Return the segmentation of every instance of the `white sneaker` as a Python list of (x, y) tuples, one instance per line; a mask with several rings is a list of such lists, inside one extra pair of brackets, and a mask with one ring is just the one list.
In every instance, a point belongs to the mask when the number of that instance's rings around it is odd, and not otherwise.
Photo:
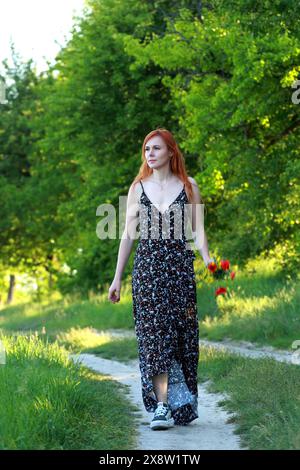
[(158, 402), (157, 407), (155, 411), (154, 416), (150, 424), (150, 428), (154, 430), (163, 429), (167, 429), (173, 426), (174, 426), (174, 419), (173, 419), (171, 414), (171, 410), (168, 404), (164, 402)]

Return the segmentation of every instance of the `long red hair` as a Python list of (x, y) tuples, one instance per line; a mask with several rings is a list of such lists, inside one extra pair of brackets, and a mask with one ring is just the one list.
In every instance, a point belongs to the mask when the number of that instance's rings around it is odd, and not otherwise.
[(145, 148), (146, 144), (150, 138), (157, 135), (161, 137), (165, 142), (168, 148), (173, 154), (170, 161), (170, 168), (173, 174), (177, 175), (185, 185), (186, 190), (189, 202), (191, 202), (192, 196), (192, 183), (189, 181), (188, 176), (186, 171), (184, 158), (171, 132), (164, 128), (157, 128), (146, 135), (142, 147), (142, 163), (140, 167), (139, 171), (132, 184), (134, 184), (147, 177), (153, 173), (153, 169), (148, 166), (145, 155)]

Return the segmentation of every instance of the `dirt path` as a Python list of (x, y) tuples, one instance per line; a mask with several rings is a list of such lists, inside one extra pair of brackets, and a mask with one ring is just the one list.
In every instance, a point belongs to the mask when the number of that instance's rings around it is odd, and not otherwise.
[(236, 354), (257, 359), (257, 358), (270, 357), (280, 362), (292, 363), (294, 364), (299, 363), (298, 353), (284, 350), (277, 349), (271, 346), (257, 346), (250, 342), (244, 341), (234, 341), (229, 339), (225, 339), (221, 342), (206, 340), (199, 340), (199, 346), (203, 345), (212, 347), (218, 349), (224, 349)]
[[(218, 402), (227, 396), (220, 394), (215, 394), (208, 392), (209, 381), (198, 386), (198, 408), (199, 418), (185, 427), (177, 426), (166, 431), (154, 431), (150, 429), (149, 424), (152, 418), (153, 414), (146, 411), (143, 405), (141, 394), (139, 365), (137, 359), (126, 364), (116, 361), (109, 360), (90, 354), (71, 355), (73, 360), (77, 360), (96, 371), (110, 376), (115, 380), (129, 386), (131, 400), (138, 406), (140, 413), (138, 420), (138, 449), (145, 450), (202, 450), (206, 449), (213, 450), (222, 449), (233, 450), (242, 449), (239, 438), (235, 433), (235, 426), (226, 422), (232, 416), (225, 410), (218, 406)], [(276, 349), (270, 346), (261, 347), (245, 341), (234, 341), (227, 338), (220, 342), (205, 340), (200, 340), (198, 345), (208, 346), (221, 350), (227, 350), (233, 353), (252, 358), (272, 357), (280, 362), (295, 363), (300, 363), (299, 357), (293, 352)], [(100, 335), (109, 334), (114, 338), (135, 338), (135, 331), (113, 330), (93, 331)]]
[[(300, 364), (300, 359), (299, 354), (296, 350), (292, 352), (285, 350), (277, 349), (271, 346), (259, 346), (247, 341), (235, 341), (227, 338), (222, 341), (221, 342), (201, 339), (199, 341), (199, 345), (209, 346), (218, 349), (224, 349), (236, 354), (239, 354), (247, 357), (256, 358), (271, 357), (278, 361), (283, 362), (296, 364), (296, 363)], [(102, 331), (93, 329), (93, 331), (100, 335), (103, 334), (109, 334), (114, 338), (132, 338), (136, 336), (134, 331), (118, 329), (104, 330)]]
[(140, 415), (137, 416), (138, 424), (138, 442), (137, 449), (142, 450), (202, 450), (206, 449), (213, 450), (221, 449), (230, 450), (235, 450), (242, 449), (239, 437), (234, 433), (235, 426), (226, 422), (232, 415), (225, 410), (218, 406), (218, 402), (226, 397), (222, 394), (214, 394), (207, 391), (208, 382), (198, 386), (199, 399), (198, 400), (198, 406), (199, 418), (195, 420), (187, 426), (175, 426), (168, 430), (154, 431), (150, 429), (149, 424), (154, 413), (148, 413), (145, 409), (142, 401), (140, 381), (140, 374), (138, 361), (131, 361), (127, 364), (102, 358), (91, 354), (72, 354), (70, 359), (81, 363), (97, 372), (110, 376), (115, 380), (129, 386), (129, 397), (132, 401), (140, 410)]

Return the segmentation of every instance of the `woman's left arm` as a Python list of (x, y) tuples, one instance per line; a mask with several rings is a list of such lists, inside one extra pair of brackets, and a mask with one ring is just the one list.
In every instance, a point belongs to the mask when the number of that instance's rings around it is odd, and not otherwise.
[(194, 242), (196, 247), (199, 251), (201, 255), (206, 266), (212, 261), (214, 261), (214, 259), (210, 257), (208, 243), (206, 234), (204, 228), (204, 204), (201, 203), (201, 198), (199, 188), (197, 183), (192, 177), (188, 177), (192, 185), (193, 192), (192, 201), (192, 234)]

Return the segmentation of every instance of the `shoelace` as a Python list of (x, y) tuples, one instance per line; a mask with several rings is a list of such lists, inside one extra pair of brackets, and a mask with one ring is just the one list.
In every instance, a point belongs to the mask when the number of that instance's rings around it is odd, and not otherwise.
[(156, 410), (155, 413), (156, 416), (161, 415), (165, 415), (168, 411), (168, 407), (167, 407), (164, 405), (158, 405)]

